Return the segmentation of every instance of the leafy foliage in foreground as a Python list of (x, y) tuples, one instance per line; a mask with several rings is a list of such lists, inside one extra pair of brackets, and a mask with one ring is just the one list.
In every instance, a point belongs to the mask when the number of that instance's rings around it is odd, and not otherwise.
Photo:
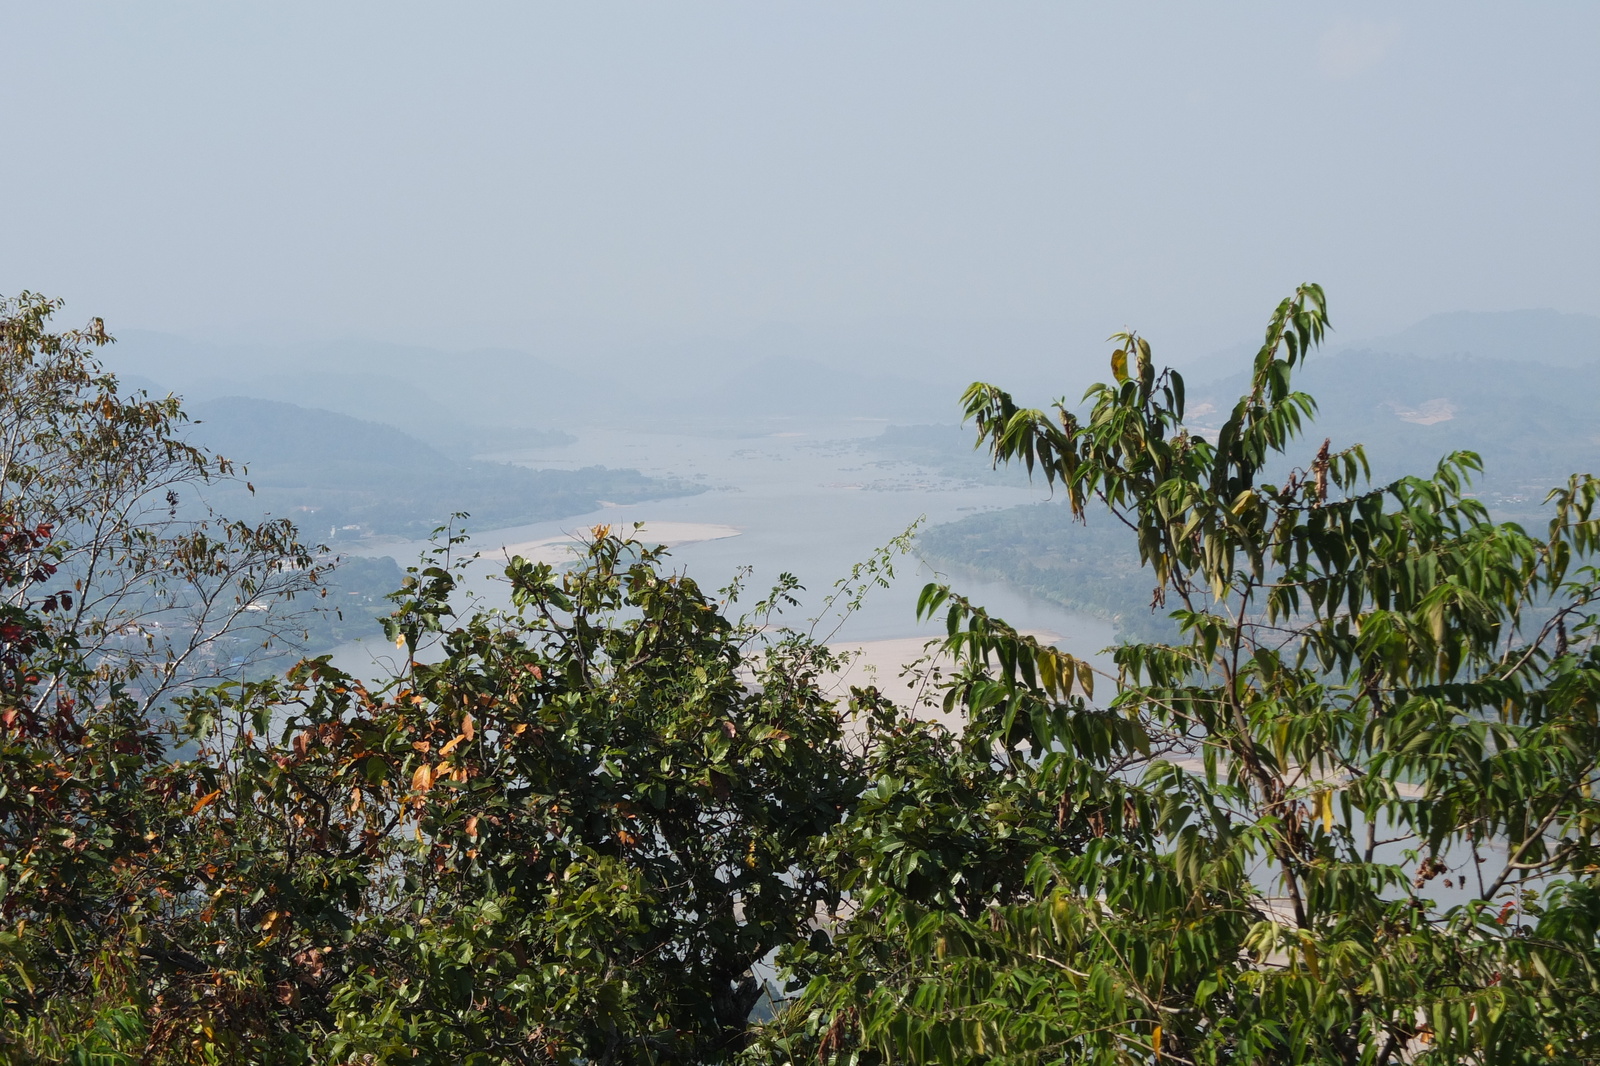
[(99, 811), (87, 869), (55, 864), (106, 896), (114, 885), (133, 905), (118, 909), (116, 933), (69, 945), (66, 913), (27, 891), (7, 901), (25, 929), (8, 941), (12, 967), (0, 987), (15, 1048), (91, 1046), (82, 1029), (98, 1010), (118, 1019), (102, 1044), (159, 1061), (528, 1062), (722, 1061), (744, 1047), (761, 987), (752, 968), (779, 946), (810, 935), (809, 919), (839, 901), (805, 856), (864, 787), (844, 744), (840, 714), (815, 683), (833, 661), (826, 649), (798, 635), (765, 636), (764, 623), (776, 600), (761, 606), (758, 621), (735, 624), (687, 578), (663, 572), (661, 552), (600, 530), (583, 565), (561, 573), (517, 560), (509, 569), (517, 610), (451, 621), (452, 566), (429, 566), (413, 574), (388, 625), (411, 654), (433, 634), (444, 654), (377, 692), (313, 659), (279, 679), (217, 690), (185, 702), (196, 757), (179, 763), (139, 760), (112, 791), (134, 809), (130, 820)]
[(1480, 1063), (1600, 1061), (1600, 891), (1595, 780), (1600, 758), (1600, 652), (1594, 640), (1595, 569), (1578, 565), (1597, 549), (1596, 480), (1580, 475), (1554, 491), (1546, 530), (1495, 523), (1465, 489), (1479, 457), (1449, 455), (1433, 474), (1367, 488), (1363, 449), (1317, 449), (1279, 484), (1262, 484), (1261, 470), (1292, 445), (1316, 407), (1291, 381), (1327, 327), (1321, 290), (1306, 285), (1274, 312), (1249, 385), (1213, 442), (1185, 432), (1182, 377), (1156, 371), (1143, 338), (1120, 335), (1110, 383), (1091, 388), (1089, 416), (1021, 409), (998, 387), (973, 385), (966, 406), (997, 462), (1019, 462), (1061, 487), (1075, 513), (1101, 508), (1127, 528), (1183, 635), (1177, 643), (1120, 646), (1108, 701), (1095, 702), (1079, 662), (1023, 638), (943, 586), (924, 592), (923, 610), (945, 614), (959, 665), (945, 699), (970, 717), (960, 736), (898, 722), (872, 752), (867, 800), (833, 843), (835, 870), (852, 897), (829, 947), (792, 952), (787, 963), (808, 984), (766, 1048), (776, 1058), (879, 1062)]
[[(457, 538), (408, 575), (385, 625), (407, 664), (389, 683), (368, 685), (315, 658), (269, 680), (171, 688), (184, 717), (176, 748), (133, 675), (81, 653), (74, 628), (57, 624), (55, 531), (16, 517), (3, 530), (0, 737), (0, 1055), (22, 1063), (661, 1063), (772, 1062), (1395, 1063), (1600, 1061), (1600, 887), (1594, 782), (1600, 761), (1600, 654), (1595, 639), (1597, 481), (1581, 475), (1554, 491), (1545, 530), (1495, 523), (1465, 489), (1478, 457), (1449, 456), (1432, 475), (1368, 487), (1364, 452), (1325, 444), (1277, 485), (1261, 481), (1315, 408), (1290, 382), (1327, 325), (1321, 291), (1308, 285), (1276, 309), (1246, 394), (1213, 442), (1185, 431), (1182, 378), (1155, 370), (1143, 339), (1125, 335), (1086, 418), (1021, 409), (1000, 389), (974, 385), (967, 406), (997, 461), (1017, 461), (1060, 485), (1075, 513), (1098, 507), (1128, 530), (1182, 637), (1116, 648), (1114, 676), (1022, 634), (945, 586), (929, 586), (920, 609), (945, 619), (953, 662), (928, 680), (963, 727), (953, 732), (858, 690), (846, 715), (820, 684), (837, 663), (818, 641), (772, 624), (796, 586), (790, 578), (743, 620), (649, 548), (601, 527), (571, 570), (511, 562), (511, 610), (454, 615)], [(799, 994), (768, 1026), (752, 1022), (773, 959)], [(878, 562), (857, 571), (850, 597), (883, 575)]]

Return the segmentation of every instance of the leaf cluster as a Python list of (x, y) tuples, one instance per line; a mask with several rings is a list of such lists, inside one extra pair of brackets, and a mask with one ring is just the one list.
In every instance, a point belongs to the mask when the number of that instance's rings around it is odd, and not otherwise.
[(924, 591), (922, 611), (945, 616), (955, 668), (944, 682), (945, 705), (966, 723), (957, 736), (902, 722), (871, 756), (874, 789), (835, 841), (836, 863), (853, 894), (828, 943), (787, 958), (802, 995), (764, 1048), (775, 1061), (1333, 1063), (1595, 1061), (1596, 936), (1600, 657), (1594, 638), (1599, 482), (1579, 474), (1550, 493), (1546, 529), (1495, 522), (1468, 489), (1482, 462), (1470, 452), (1447, 456), (1432, 474), (1370, 486), (1364, 449), (1323, 444), (1276, 485), (1263, 475), (1298, 439), (1317, 408), (1292, 379), (1328, 329), (1323, 291), (1307, 284), (1274, 309), (1246, 391), (1211, 437), (1186, 427), (1182, 376), (1156, 369), (1146, 340), (1116, 335), (1109, 382), (1089, 389), (1085, 411), (1022, 409), (1003, 389), (977, 383), (966, 392), (967, 412), (997, 463), (1017, 462), (1061, 489), (1076, 515), (1096, 508), (1127, 532), (1178, 629), (1176, 641), (1127, 643), (1113, 650), (1116, 673), (1095, 687), (1084, 663), (1025, 638), (942, 585)]

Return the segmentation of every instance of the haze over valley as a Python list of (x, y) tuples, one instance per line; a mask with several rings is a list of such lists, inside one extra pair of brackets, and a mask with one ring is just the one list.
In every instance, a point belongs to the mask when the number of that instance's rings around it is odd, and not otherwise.
[(22, 1066), (978, 1066), (1447, 1066), (1600, 1061), (1600, 5), (1559, 1), (1304, 5), (935, 0), (234, 3), (0, 0), (6, 159), (0, 189), (0, 1062)]

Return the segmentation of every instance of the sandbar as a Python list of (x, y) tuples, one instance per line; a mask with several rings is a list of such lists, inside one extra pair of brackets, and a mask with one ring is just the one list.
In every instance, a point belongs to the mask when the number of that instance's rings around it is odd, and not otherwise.
[[(647, 545), (663, 545), (669, 547), (739, 536), (742, 531), (737, 527), (722, 524), (664, 521), (646, 521), (641, 529), (633, 531), (631, 523), (615, 523), (610, 526), (612, 533), (632, 537)], [(505, 544), (497, 547), (509, 557), (520, 556), (531, 562), (560, 563), (571, 559), (575, 551), (591, 533), (589, 529), (540, 539)]]

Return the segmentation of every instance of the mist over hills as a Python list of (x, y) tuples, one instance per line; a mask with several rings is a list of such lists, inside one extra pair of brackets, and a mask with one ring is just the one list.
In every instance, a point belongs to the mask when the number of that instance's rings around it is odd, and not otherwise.
[(1591, 367), (1600, 362), (1600, 317), (1543, 309), (1496, 312), (1462, 311), (1433, 315), (1398, 333), (1352, 345), (1352, 348), (1429, 357), (1468, 356), (1484, 359), (1534, 363), (1558, 367)]
[[(456, 351), (375, 342), (290, 340), (219, 346), (161, 334), (131, 333), (107, 353), (112, 370), (186, 396), (205, 444), (251, 463), (260, 506), (317, 517), (316, 526), (412, 532), (457, 508), (471, 510), (479, 527), (584, 511), (603, 501), (689, 491), (626, 471), (537, 472), (472, 461), (475, 454), (564, 440), (568, 428), (627, 424), (675, 432), (737, 436), (772, 431), (775, 423), (882, 417), (901, 427), (862, 445), (880, 460), (921, 465), (944, 475), (993, 481), (983, 456), (970, 451), (970, 432), (953, 428), (961, 384), (978, 377), (1010, 387), (1025, 405), (1078, 395), (1088, 382), (1105, 376), (1104, 351), (1089, 353), (1081, 337), (1060, 335), (1060, 351), (1049, 359), (1050, 330), (1042, 326), (999, 336), (985, 355), (981, 335), (954, 330), (941, 334), (774, 329), (716, 340), (672, 338), (651, 359), (646, 342), (564, 358), (503, 349)], [(1481, 452), (1487, 466), (1478, 488), (1499, 511), (1523, 516), (1569, 471), (1600, 467), (1600, 317), (1527, 310), (1438, 314), (1373, 341), (1340, 344), (1336, 337), (1310, 360), (1296, 382), (1318, 399), (1321, 413), (1308, 435), (1367, 445), (1378, 480), (1428, 469), (1443, 453), (1464, 448)], [(1214, 429), (1244, 386), (1255, 344), (1245, 343), (1187, 366), (1190, 421), (1198, 432)]]
[(150, 383), (151, 391), (176, 391), (190, 403), (234, 396), (314, 406), (364, 420), (396, 426), (454, 454), (463, 452), (463, 442), (482, 445), (478, 450), (528, 441), (528, 430), (544, 431), (554, 439), (564, 438), (551, 424), (550, 413), (577, 411), (596, 391), (627, 391), (613, 382), (584, 377), (522, 353), (488, 349), (455, 354), (432, 348), (359, 340), (216, 344), (160, 333), (133, 331), (121, 336), (106, 356), (108, 366), (117, 373)]
[(688, 432), (758, 427), (773, 418), (824, 417), (934, 418), (947, 409), (959, 388), (954, 379), (931, 381), (870, 369), (870, 358), (852, 366), (803, 354), (804, 346), (782, 345), (777, 353), (730, 344), (667, 348), (666, 355), (652, 355), (647, 349), (546, 356), (505, 349), (456, 351), (358, 340), (217, 345), (159, 333), (131, 331), (105, 354), (112, 371), (155, 392), (175, 391), (191, 402), (236, 395), (316, 406), (366, 420), (397, 426), (453, 454), (468, 454), (557, 438), (576, 426), (643, 423)]
[[(132, 330), (106, 353), (111, 369), (197, 401), (232, 395), (305, 404), (399, 427), (454, 454), (503, 446), (508, 434), (555, 433), (582, 425), (645, 423), (679, 431), (752, 425), (774, 418), (880, 417), (900, 422), (955, 422), (960, 389), (974, 378), (1001, 382), (1022, 395), (1076, 397), (1087, 384), (1104, 376), (1107, 330), (1060, 323), (883, 323), (828, 327), (773, 326), (720, 336), (585, 337), (573, 332), (530, 340), (526, 349), (479, 348), (460, 351), (357, 339), (304, 339), (216, 343)], [(1600, 317), (1543, 310), (1438, 313), (1386, 337), (1346, 341), (1335, 332), (1313, 368), (1349, 352), (1370, 351), (1427, 359), (1454, 358), (1581, 369), (1600, 361)], [(1260, 342), (1250, 340), (1197, 359), (1160, 337), (1152, 338), (1159, 363), (1177, 365), (1195, 386), (1241, 373)]]
[[(1506, 513), (1521, 514), (1570, 473), (1600, 468), (1600, 318), (1543, 311), (1439, 314), (1390, 337), (1315, 354), (1296, 375), (1296, 387), (1313, 395), (1319, 415), (1307, 431), (1307, 438), (1331, 438), (1335, 447), (1365, 443), (1377, 482), (1408, 473), (1426, 473), (1441, 455), (1461, 449), (1479, 452), (1486, 466), (1477, 488)], [(1248, 382), (1247, 358), (1232, 373), (1206, 381), (1189, 377), (1189, 421), (1199, 430), (1215, 429)]]
[[(1507, 362), (1528, 362), (1558, 367), (1583, 367), (1600, 362), (1600, 317), (1545, 309), (1527, 309), (1495, 312), (1456, 311), (1431, 315), (1396, 333), (1364, 339), (1346, 339), (1337, 332), (1329, 333), (1322, 357), (1350, 351), (1373, 351), (1430, 358), (1467, 357)], [(1198, 358), (1162, 359), (1180, 369), (1190, 382), (1204, 382), (1231, 375), (1246, 367), (1259, 349), (1260, 339), (1248, 339)]]
[(649, 477), (630, 469), (535, 470), (509, 464), (457, 459), (391, 426), (282, 402), (229, 396), (190, 404), (192, 442), (245, 465), (254, 493), (242, 486), (222, 482), (208, 493), (208, 502), (231, 515), (269, 513), (294, 519), (312, 539), (344, 539), (375, 534), (422, 536), (457, 511), (469, 512), (473, 528), (484, 529), (529, 523), (593, 511), (606, 502), (620, 503), (697, 493), (701, 487), (684, 481)]

